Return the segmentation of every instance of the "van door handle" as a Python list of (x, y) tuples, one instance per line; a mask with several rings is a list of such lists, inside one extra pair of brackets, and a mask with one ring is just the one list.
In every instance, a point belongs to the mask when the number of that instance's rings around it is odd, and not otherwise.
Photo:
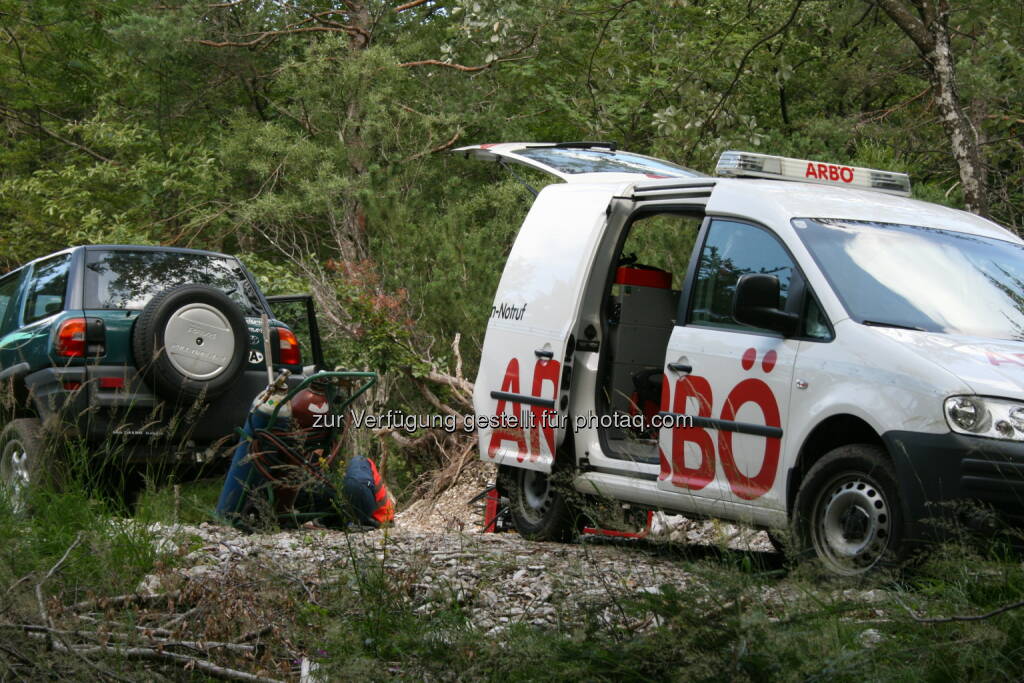
[(536, 357), (540, 358), (549, 359), (553, 359), (554, 355), (553, 351), (544, 349), (536, 349), (534, 353)]
[(692, 366), (690, 365), (679, 363), (668, 363), (667, 368), (671, 371), (684, 374), (688, 374), (692, 373)]

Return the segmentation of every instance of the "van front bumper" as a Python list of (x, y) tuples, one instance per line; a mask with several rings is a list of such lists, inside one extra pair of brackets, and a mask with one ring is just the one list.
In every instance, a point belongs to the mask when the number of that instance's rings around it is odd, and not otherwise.
[[(977, 503), (993, 510), (1006, 521), (1016, 526), (1024, 526), (1024, 443), (961, 435), (956, 433), (934, 434), (893, 430), (882, 436), (892, 456), (904, 499), (905, 510), (911, 522), (920, 524), (923, 520), (963, 518), (963, 513), (978, 512)], [(975, 504), (961, 505), (960, 500)], [(921, 525), (935, 527), (935, 523)]]

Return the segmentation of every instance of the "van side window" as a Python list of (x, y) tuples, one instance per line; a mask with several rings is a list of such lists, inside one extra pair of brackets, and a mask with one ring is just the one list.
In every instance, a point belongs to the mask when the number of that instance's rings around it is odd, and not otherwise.
[(805, 310), (803, 315), (804, 323), (804, 336), (810, 339), (818, 341), (830, 341), (833, 337), (825, 313), (812, 295), (806, 298)]
[(48, 259), (35, 264), (29, 286), (25, 310), (25, 323), (30, 323), (63, 310), (68, 281), (68, 272), (70, 261), (70, 255), (65, 254)]
[(0, 281), (0, 335), (5, 334), (10, 326), (7, 323), (7, 319), (12, 313), (11, 309), (14, 303), (15, 298), (20, 280), (19, 274), (16, 273)]
[(754, 273), (775, 275), (780, 281), (780, 307), (785, 308), (791, 278), (795, 265), (778, 240), (767, 231), (749, 224), (725, 220), (715, 220), (709, 227), (707, 238), (701, 252), (693, 291), (689, 322), (707, 326), (749, 330), (757, 329), (738, 323), (732, 316), (733, 295), (739, 279), (742, 275)]

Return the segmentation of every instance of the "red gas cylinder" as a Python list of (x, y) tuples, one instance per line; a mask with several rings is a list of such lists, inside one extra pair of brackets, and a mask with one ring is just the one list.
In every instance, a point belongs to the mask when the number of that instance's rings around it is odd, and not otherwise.
[(648, 287), (662, 289), (671, 289), (672, 277), (671, 273), (655, 267), (630, 265), (631, 266), (619, 266), (616, 273), (615, 284)]
[(330, 402), (326, 392), (326, 384), (319, 382), (314, 382), (291, 398), (291, 419), (295, 427), (302, 429), (327, 429), (333, 426), (334, 416), (329, 416), (330, 408)]

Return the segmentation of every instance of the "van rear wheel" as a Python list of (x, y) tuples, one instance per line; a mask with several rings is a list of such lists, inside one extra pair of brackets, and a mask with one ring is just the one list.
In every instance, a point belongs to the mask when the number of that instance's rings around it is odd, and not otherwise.
[(807, 554), (814, 553), (828, 569), (838, 574), (850, 576), (862, 574), (877, 568), (897, 565), (906, 554), (906, 547), (899, 487), (892, 465), (879, 447), (866, 444), (855, 444), (837, 448), (827, 454), (811, 468), (801, 486), (796, 499), (794, 528), (798, 542)]
[(510, 514), (517, 530), (523, 536), (531, 540), (550, 541), (569, 541), (573, 539), (579, 527), (578, 523), (579, 517), (566, 498), (567, 493), (557, 474), (548, 474), (538, 471), (502, 466), (498, 475), (503, 479), (503, 489), (509, 497)]

